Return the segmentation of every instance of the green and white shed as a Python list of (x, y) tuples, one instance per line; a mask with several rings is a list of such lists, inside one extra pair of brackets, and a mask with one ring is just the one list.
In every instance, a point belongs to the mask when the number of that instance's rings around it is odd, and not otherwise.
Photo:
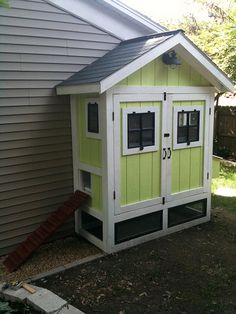
[(71, 94), (71, 112), (73, 148), (74, 189), (82, 190), (92, 195), (89, 206), (76, 213), (76, 231), (106, 252), (113, 252), (154, 238), (208, 221), (210, 217), (210, 192), (212, 153), (214, 93), (233, 90), (233, 84), (217, 66), (185, 36), (181, 30), (141, 37), (125, 41), (96, 61), (57, 86), (58, 95)]

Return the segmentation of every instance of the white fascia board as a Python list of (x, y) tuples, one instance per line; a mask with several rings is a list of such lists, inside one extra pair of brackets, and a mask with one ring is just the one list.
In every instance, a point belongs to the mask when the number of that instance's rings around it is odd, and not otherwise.
[(234, 87), (233, 83), (231, 81), (203, 52), (189, 41), (183, 34), (180, 43), (176, 49), (177, 54), (178, 53), (190, 64), (210, 82), (214, 86), (221, 92), (229, 91), (233, 91)]
[(150, 62), (178, 44), (180, 40), (180, 34), (178, 34), (168, 39), (139, 58), (128, 64), (121, 69), (114, 73), (109, 76), (100, 82), (101, 86), (101, 93), (102, 93), (109, 89), (119, 82)]
[(124, 13), (128, 16), (139, 22), (144, 25), (151, 30), (155, 32), (159, 33), (167, 31), (168, 30), (164, 27), (156, 23), (147, 17), (135, 10), (125, 5), (124, 3), (116, 1), (117, 0), (103, 0), (103, 1), (120, 11)]
[[(154, 32), (161, 32), (155, 24), (154, 22), (147, 23), (147, 20), (142, 22), (139, 16), (132, 13), (124, 10), (121, 6), (115, 10), (113, 9), (114, 5), (110, 4), (110, 9), (107, 1), (103, 4), (97, 1), (79, 0), (44, 0), (47, 2), (85, 21), (89, 24), (94, 26), (103, 31), (110, 34), (120, 40), (125, 40), (141, 36), (150, 34)], [(118, 10), (120, 12), (115, 12)]]
[(147, 64), (167, 51), (174, 48), (179, 52), (180, 56), (184, 59), (209, 81), (217, 90), (222, 92), (229, 91), (233, 91), (234, 85), (224, 74), (211, 60), (207, 58), (205, 54), (196, 47), (183, 35), (179, 33), (163, 42), (155, 48), (111, 75), (100, 82), (101, 86), (101, 93), (102, 93), (109, 89), (119, 82)]
[(100, 87), (99, 83), (97, 84), (88, 84), (80, 85), (62, 86), (58, 86), (56, 87), (57, 95), (68, 95), (79, 94), (96, 93), (100, 93)]

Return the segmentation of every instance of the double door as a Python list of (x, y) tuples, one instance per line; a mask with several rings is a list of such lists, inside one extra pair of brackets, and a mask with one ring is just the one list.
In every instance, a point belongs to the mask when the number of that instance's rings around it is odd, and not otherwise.
[(114, 171), (115, 175), (114, 182), (116, 196), (115, 201), (115, 214), (120, 214), (126, 212), (163, 204), (182, 198), (202, 193), (207, 190), (208, 164), (209, 100), (209, 96), (205, 94), (144, 94), (140, 95), (130, 94), (114, 95)]

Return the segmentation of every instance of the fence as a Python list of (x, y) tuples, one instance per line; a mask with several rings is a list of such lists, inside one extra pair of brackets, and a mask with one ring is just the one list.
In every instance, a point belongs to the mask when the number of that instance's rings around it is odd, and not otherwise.
[[(230, 107), (226, 106), (218, 106), (215, 112), (214, 138), (217, 144), (217, 150), (222, 153), (227, 155), (228, 154), (234, 158), (235, 160), (236, 154), (236, 105), (235, 107), (231, 106)], [(228, 156), (224, 156), (222, 157), (226, 157)]]

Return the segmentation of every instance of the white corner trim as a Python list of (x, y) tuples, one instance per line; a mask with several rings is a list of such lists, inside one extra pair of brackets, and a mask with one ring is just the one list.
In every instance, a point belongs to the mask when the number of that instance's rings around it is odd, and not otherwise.
[(65, 86), (67, 85), (57, 86), (56, 89), (57, 95), (70, 95), (77, 94), (96, 93), (100, 93), (100, 88), (99, 83), (97, 84), (91, 84), (77, 85)]

